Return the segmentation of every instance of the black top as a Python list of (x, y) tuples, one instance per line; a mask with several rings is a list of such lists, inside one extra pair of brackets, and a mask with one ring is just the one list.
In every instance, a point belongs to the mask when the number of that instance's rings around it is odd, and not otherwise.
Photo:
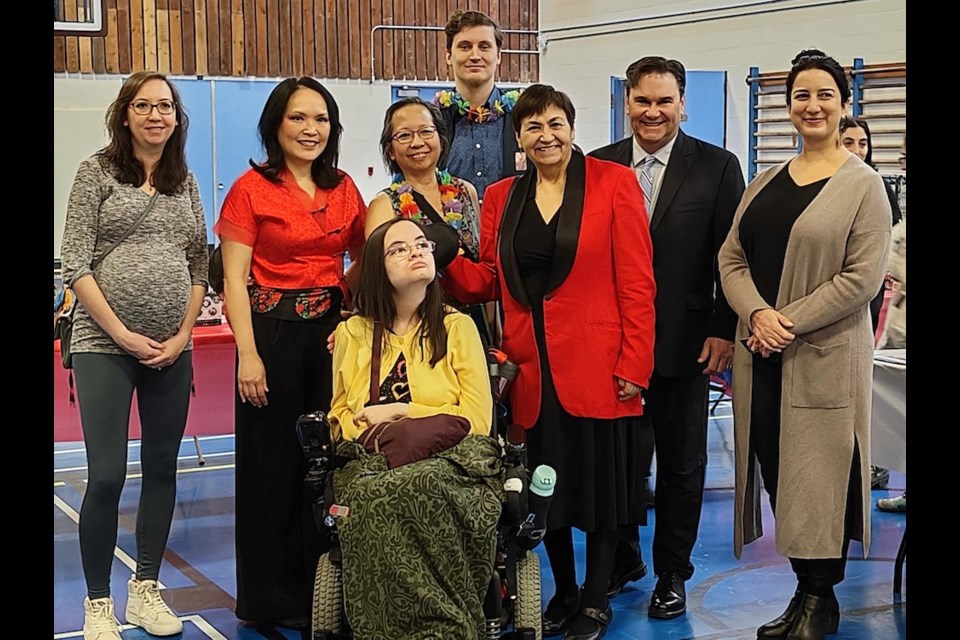
[(791, 177), (788, 166), (780, 171), (756, 196), (743, 214), (739, 229), (740, 239), (754, 283), (763, 299), (772, 307), (776, 306), (787, 246), (795, 222), (828, 182), (828, 178), (803, 186), (797, 185)]
[(407, 375), (407, 368), (404, 354), (401, 351), (397, 360), (380, 387), (379, 405), (394, 402), (411, 403), (411, 397)]

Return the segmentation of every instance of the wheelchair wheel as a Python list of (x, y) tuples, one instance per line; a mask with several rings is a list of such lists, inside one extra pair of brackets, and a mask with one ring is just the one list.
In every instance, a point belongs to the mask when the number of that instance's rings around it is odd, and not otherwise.
[(526, 551), (525, 555), (517, 564), (517, 598), (514, 606), (513, 621), (515, 629), (534, 629), (536, 640), (542, 640), (541, 583), (539, 557), (534, 551)]
[(330, 560), (330, 553), (325, 553), (320, 557), (317, 568), (313, 593), (312, 622), (312, 632), (315, 637), (320, 632), (339, 633), (342, 627), (341, 614), (343, 602), (343, 590), (341, 569)]

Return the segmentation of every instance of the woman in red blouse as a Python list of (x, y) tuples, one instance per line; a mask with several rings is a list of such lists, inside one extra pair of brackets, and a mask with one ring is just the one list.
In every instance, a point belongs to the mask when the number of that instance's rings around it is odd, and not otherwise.
[(268, 159), (260, 165), (256, 163), (231, 186), (215, 228), (222, 241), (226, 308), (237, 346), (236, 461), (236, 508), (237, 618), (296, 627), (307, 624), (315, 568), (322, 545), (301, 488), (307, 467), (294, 429), (298, 416), (314, 410), (329, 411), (332, 389), (332, 359), (325, 342), (338, 323), (346, 289), (342, 258), (348, 250), (354, 262), (360, 260), (364, 235), (365, 206), (352, 178), (336, 168), (342, 130), (337, 103), (327, 89), (310, 77), (284, 79), (270, 94), (259, 121), (259, 135)]

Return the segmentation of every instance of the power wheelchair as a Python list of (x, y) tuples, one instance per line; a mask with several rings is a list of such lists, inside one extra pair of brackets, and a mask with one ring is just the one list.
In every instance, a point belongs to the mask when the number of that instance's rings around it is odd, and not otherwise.
[[(490, 348), (488, 362), (494, 399), (495, 420), (492, 427), (502, 444), (505, 496), (498, 524), (495, 567), (484, 603), (485, 634), (480, 640), (510, 639), (517, 640), (542, 640), (540, 563), (538, 555), (533, 550), (543, 537), (545, 510), (543, 501), (533, 513), (529, 492), (530, 478), (526, 462), (526, 449), (521, 428), (507, 426), (507, 411), (501, 400), (517, 372), (516, 365), (508, 361), (502, 352)], [(345, 640), (353, 637), (345, 614), (342, 575), (342, 558), (336, 526), (337, 506), (333, 494), (332, 471), (344, 462), (335, 456), (327, 416), (320, 411), (300, 416), (297, 425), (297, 433), (308, 464), (308, 471), (304, 481), (313, 497), (313, 517), (320, 531), (326, 535), (330, 550), (320, 557), (315, 576), (312, 605), (311, 636), (313, 640)]]

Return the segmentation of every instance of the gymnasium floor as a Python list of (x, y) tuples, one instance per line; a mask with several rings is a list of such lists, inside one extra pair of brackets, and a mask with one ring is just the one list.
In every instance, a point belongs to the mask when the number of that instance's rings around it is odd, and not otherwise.
[[(733, 441), (729, 402), (722, 401), (710, 421), (707, 485), (698, 543), (692, 561), (698, 571), (688, 583), (688, 613), (673, 621), (649, 620), (645, 609), (656, 581), (652, 574), (629, 586), (613, 602), (614, 617), (606, 638), (613, 640), (747, 640), (755, 638), (755, 627), (779, 615), (795, 588), (789, 565), (774, 550), (772, 515), (764, 499), (764, 537), (745, 548), (742, 560), (736, 561), (732, 553)], [(235, 590), (233, 528), (234, 471), (233, 436), (200, 438), (206, 465), (200, 466), (192, 438), (184, 440), (181, 450), (178, 500), (161, 578), (166, 600), (184, 621), (183, 639), (250, 640), (300, 639), (300, 633), (287, 630), (258, 630), (240, 625), (233, 614)], [(892, 591), (893, 563), (906, 523), (905, 515), (874, 512), (871, 557), (862, 560), (859, 543), (852, 543), (846, 581), (837, 589), (843, 615), (835, 640), (890, 640), (906, 638), (906, 569), (902, 599), (896, 605)], [(77, 536), (77, 520), (86, 478), (83, 443), (57, 443), (54, 449), (54, 638), (82, 638), (82, 601), (85, 594)], [(129, 450), (128, 480), (121, 498), (120, 529), (112, 576), (115, 604), (121, 623), (126, 600), (126, 584), (134, 565), (135, 547), (133, 534), (139, 490), (139, 441), (132, 441)], [(898, 495), (905, 486), (905, 477), (893, 472), (888, 489), (873, 491), (873, 498)], [(553, 592), (553, 582), (541, 547), (544, 602)], [(642, 529), (644, 558), (650, 562), (651, 527)], [(134, 628), (122, 631), (124, 640), (152, 638), (144, 631)], [(583, 557), (583, 535), (577, 536), (578, 557)]]

